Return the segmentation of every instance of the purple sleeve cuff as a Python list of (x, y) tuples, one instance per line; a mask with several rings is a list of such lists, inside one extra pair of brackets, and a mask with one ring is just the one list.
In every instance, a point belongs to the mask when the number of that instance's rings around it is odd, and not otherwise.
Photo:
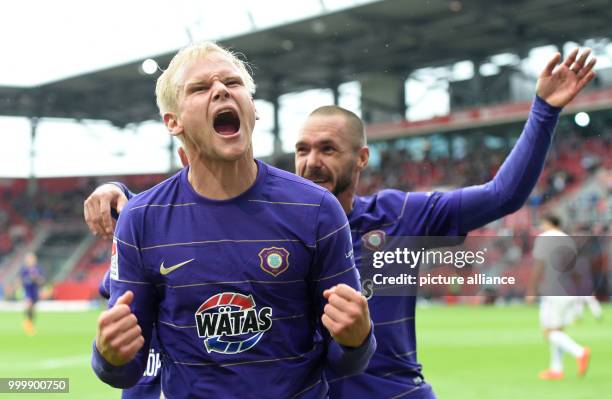
[(110, 184), (114, 185), (120, 189), (127, 198), (128, 200), (135, 196), (135, 194), (131, 192), (127, 186), (123, 183), (119, 182), (116, 182), (112, 181), (114, 182), (108, 182), (104, 184)]
[(540, 97), (536, 95), (532, 105), (532, 109), (531, 112), (542, 116), (547, 118), (551, 117), (555, 117), (559, 115), (562, 109), (563, 108), (553, 106), (548, 104), (545, 100)]
[[(110, 184), (114, 185), (120, 189), (126, 197), (129, 200), (135, 196), (135, 194), (130, 191), (128, 187), (124, 184), (120, 182), (108, 182), (103, 184)], [(112, 208), (111, 209), (111, 215), (116, 221), (119, 217), (119, 214), (116, 209)]]
[(122, 366), (114, 366), (106, 361), (98, 351), (94, 341), (93, 345), (91, 362), (93, 370), (100, 380), (113, 387), (123, 389), (129, 388), (137, 383), (140, 378), (141, 374), (136, 366), (134, 361), (128, 363)]
[(367, 338), (359, 347), (353, 348), (343, 346), (337, 343), (335, 340), (331, 339), (329, 344), (327, 357), (330, 368), (336, 373), (346, 375), (350, 375), (359, 373), (365, 370), (370, 360), (376, 349), (377, 345), (376, 339), (374, 333), (374, 327), (371, 323), (371, 328)]

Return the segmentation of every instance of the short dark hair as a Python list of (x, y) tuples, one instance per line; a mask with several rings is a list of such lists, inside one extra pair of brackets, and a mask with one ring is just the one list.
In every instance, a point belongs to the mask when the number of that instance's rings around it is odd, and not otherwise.
[(549, 222), (549, 223), (558, 228), (561, 227), (561, 219), (557, 216), (549, 213), (542, 215), (542, 220), (545, 221)]
[(328, 105), (326, 106), (322, 106), (311, 112), (309, 116), (322, 116), (339, 115), (344, 117), (348, 123), (353, 142), (357, 148), (367, 145), (367, 139), (364, 124), (360, 117), (354, 113), (346, 109), (336, 105)]

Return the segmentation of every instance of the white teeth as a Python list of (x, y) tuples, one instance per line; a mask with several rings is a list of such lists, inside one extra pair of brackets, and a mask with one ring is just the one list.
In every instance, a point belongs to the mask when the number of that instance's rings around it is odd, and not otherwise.
[(232, 109), (225, 109), (220, 111), (215, 115), (217, 116), (227, 113), (229, 113), (233, 115), (235, 114), (234, 110)]

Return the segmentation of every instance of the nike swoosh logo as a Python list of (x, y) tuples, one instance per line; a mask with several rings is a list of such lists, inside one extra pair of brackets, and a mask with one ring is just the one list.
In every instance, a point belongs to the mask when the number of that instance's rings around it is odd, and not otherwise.
[(185, 261), (170, 267), (164, 267), (164, 261), (160, 266), (160, 272), (162, 275), (166, 275), (179, 268), (193, 261), (195, 259), (192, 259)]

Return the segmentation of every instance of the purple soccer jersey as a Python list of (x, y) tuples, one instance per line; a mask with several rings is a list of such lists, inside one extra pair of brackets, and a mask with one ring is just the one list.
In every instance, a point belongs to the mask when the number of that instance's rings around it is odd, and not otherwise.
[[(549, 105), (536, 96), (529, 118), (517, 143), (493, 180), (485, 184), (443, 193), (407, 193), (395, 190), (384, 190), (372, 196), (355, 198), (353, 209), (348, 216), (350, 224), (356, 263), (363, 276), (367, 275), (362, 260), (365, 242), (381, 243), (387, 237), (410, 236), (464, 236), (472, 230), (515, 211), (523, 205), (538, 179), (554, 132), (560, 109)], [(417, 358), (415, 323), (416, 296), (382, 296), (374, 294), (369, 301), (370, 313), (376, 332), (378, 347), (365, 372), (342, 377), (331, 371), (327, 371), (331, 399), (374, 398), (435, 399), (431, 386), (425, 382)]]
[(25, 297), (33, 302), (37, 302), (39, 298), (39, 280), (43, 277), (39, 267), (37, 266), (31, 267), (23, 266), (20, 272), (20, 276), (22, 283)]
[[(367, 368), (363, 373), (347, 376), (338, 375), (331, 370), (327, 373), (330, 386), (330, 399), (359, 397), (389, 398), (399, 394), (414, 395), (406, 397), (415, 398), (422, 397), (427, 398), (434, 394), (421, 373), (422, 366), (417, 362), (415, 324), (416, 296), (383, 296), (374, 294), (369, 300), (369, 304), (372, 321), (376, 328), (378, 347)], [(364, 197), (356, 197), (349, 218), (356, 262), (359, 267), (364, 253), (364, 243), (372, 234), (376, 234), (378, 243), (384, 241), (386, 237), (437, 235), (458, 235), (459, 191), (448, 193), (408, 193), (395, 190), (383, 190), (372, 196)]]
[(360, 348), (346, 349), (334, 342), (320, 323), (324, 303), (323, 291), (341, 282), (360, 290), (359, 278), (354, 264), (348, 220), (337, 200), (327, 191), (306, 180), (259, 162), (256, 182), (240, 196), (224, 201), (206, 199), (197, 194), (188, 182), (188, 168), (151, 189), (134, 197), (125, 207), (118, 221), (115, 237), (117, 254), (111, 265), (110, 307), (128, 289), (136, 294), (131, 307), (143, 331), (145, 346), (130, 363), (120, 367), (110, 365), (94, 350), (92, 362), (94, 370), (102, 380), (116, 387), (127, 387), (135, 383), (144, 370), (153, 322), (164, 354), (162, 361), (162, 389), (168, 398), (245, 398), (325, 398), (329, 389), (323, 372), (326, 365), (348, 374), (363, 370), (376, 345), (372, 333)]
[[(545, 158), (553, 136), (560, 109), (549, 105), (540, 98), (536, 96), (529, 118), (517, 143), (493, 180), (483, 185), (468, 187), (445, 193), (407, 193), (395, 190), (384, 190), (373, 196), (355, 198), (353, 209), (348, 216), (357, 266), (363, 271), (362, 258), (365, 241), (381, 242), (388, 236), (464, 236), (470, 231), (515, 211), (522, 206), (536, 183), (544, 164)], [(431, 399), (435, 397), (430, 385), (424, 382), (421, 365), (417, 362), (415, 323), (415, 312), (416, 298), (412, 296), (374, 296), (369, 300), (370, 313), (376, 328), (376, 334), (379, 338), (377, 349), (366, 370), (362, 373), (340, 375), (328, 369), (327, 374), (330, 385), (330, 399), (350, 399), (364, 397), (380, 398)], [(134, 197), (127, 187), (120, 183), (116, 183), (128, 198)]]

